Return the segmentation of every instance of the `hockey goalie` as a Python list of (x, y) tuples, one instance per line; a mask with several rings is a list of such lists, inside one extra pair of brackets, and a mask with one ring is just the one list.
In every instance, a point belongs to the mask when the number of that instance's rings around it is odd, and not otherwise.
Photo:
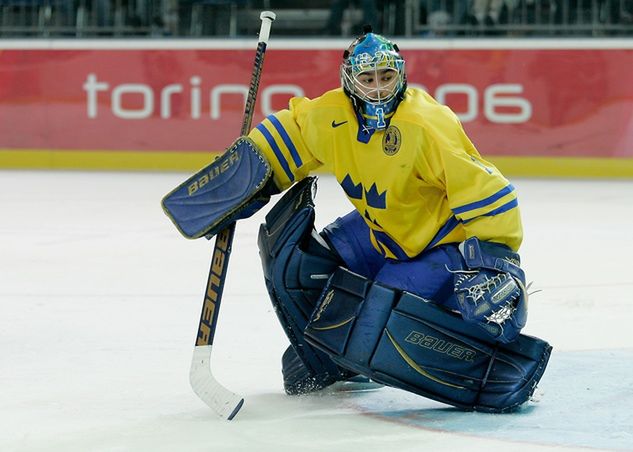
[[(518, 253), (523, 234), (516, 190), (494, 165), (482, 158), (453, 112), (420, 89), (408, 87), (404, 60), (397, 45), (367, 28), (344, 52), (340, 71), (341, 86), (313, 99), (291, 98), (288, 108), (269, 116), (233, 145), (228, 153), (164, 199), (164, 209), (181, 232), (189, 238), (212, 237), (232, 222), (248, 217), (268, 202), (272, 194), (285, 192), (261, 225), (258, 241), (266, 286), (278, 317), (290, 343), (281, 360), (286, 393), (302, 394), (320, 390), (334, 383), (361, 376), (467, 410), (502, 412), (512, 411), (529, 400), (546, 367), (552, 349), (546, 341), (520, 333), (526, 323), (528, 299), (525, 276)], [(316, 179), (309, 175), (317, 170), (332, 173), (355, 209), (318, 232), (314, 228)]]

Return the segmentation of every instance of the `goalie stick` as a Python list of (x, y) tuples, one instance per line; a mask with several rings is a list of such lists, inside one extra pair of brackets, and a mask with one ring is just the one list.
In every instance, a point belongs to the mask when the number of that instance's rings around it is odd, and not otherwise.
[[(196, 395), (221, 417), (232, 420), (241, 408), (244, 402), (243, 397), (229, 390), (219, 383), (213, 375), (211, 367), (211, 358), (213, 339), (215, 334), (222, 295), (226, 279), (228, 263), (231, 252), (235, 229), (235, 222), (217, 235), (214, 246), (198, 330), (190, 371), (190, 383)], [(275, 12), (265, 11), (260, 14), (261, 26), (249, 91), (247, 97), (240, 136), (247, 135), (251, 127), (265, 53), (272, 23), (276, 17)]]

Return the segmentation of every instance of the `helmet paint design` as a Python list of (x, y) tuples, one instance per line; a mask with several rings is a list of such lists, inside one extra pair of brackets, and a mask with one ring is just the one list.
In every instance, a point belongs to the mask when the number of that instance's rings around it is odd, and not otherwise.
[(383, 129), (387, 127), (389, 120), (394, 113), (406, 90), (406, 74), (404, 68), (404, 60), (399, 53), (398, 47), (382, 36), (377, 34), (371, 33), (371, 29), (366, 29), (366, 34), (355, 40), (344, 53), (340, 69), (341, 83), (345, 92), (352, 100), (355, 109), (366, 126), (377, 129)]

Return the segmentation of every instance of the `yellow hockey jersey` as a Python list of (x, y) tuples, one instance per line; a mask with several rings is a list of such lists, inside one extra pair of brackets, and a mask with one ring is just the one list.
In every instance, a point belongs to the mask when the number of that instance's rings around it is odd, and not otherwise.
[(291, 98), (288, 108), (269, 116), (250, 132), (250, 136), (272, 165), (277, 186), (284, 190), (316, 169), (332, 172), (350, 200), (369, 226), (373, 245), (387, 258), (407, 259), (440, 244), (460, 242), (470, 237), (506, 244), (516, 252), (522, 240), (522, 226), (514, 188), (493, 165), (482, 158), (466, 135), (456, 115), (420, 89), (410, 87), (385, 130), (370, 130), (359, 124), (350, 100), (340, 88), (327, 92), (315, 99)]

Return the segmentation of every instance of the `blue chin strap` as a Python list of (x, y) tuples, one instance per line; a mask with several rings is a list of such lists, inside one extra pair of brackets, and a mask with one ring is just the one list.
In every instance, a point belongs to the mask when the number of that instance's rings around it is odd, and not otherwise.
[(361, 103), (362, 108), (362, 112), (360, 116), (367, 128), (379, 130), (388, 127), (391, 118), (395, 112), (400, 100), (398, 96), (383, 104), (373, 104), (358, 100), (356, 101)]

